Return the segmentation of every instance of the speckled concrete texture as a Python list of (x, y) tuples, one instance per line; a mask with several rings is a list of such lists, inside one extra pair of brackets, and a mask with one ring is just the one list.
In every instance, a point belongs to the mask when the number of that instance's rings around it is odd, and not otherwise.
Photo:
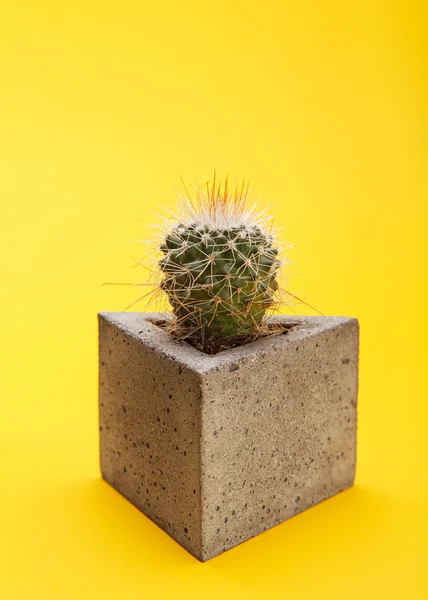
[(205, 355), (186, 343), (176, 340), (155, 324), (164, 315), (133, 313), (103, 313), (99, 315), (100, 333), (100, 452), (102, 476), (114, 487), (198, 559), (206, 560), (252, 537), (352, 485), (355, 475), (359, 332), (357, 320), (339, 317), (282, 317), (283, 321), (294, 326), (284, 334), (279, 334), (212, 356)]

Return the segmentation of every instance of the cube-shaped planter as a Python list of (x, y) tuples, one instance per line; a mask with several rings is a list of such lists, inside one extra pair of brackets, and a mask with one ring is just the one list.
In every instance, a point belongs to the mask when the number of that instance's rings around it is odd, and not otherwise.
[(176, 340), (156, 323), (165, 316), (152, 313), (101, 313), (100, 318), (100, 415), (101, 469), (103, 478), (197, 558), (204, 561), (256, 535), (352, 485), (355, 476), (359, 332), (357, 320), (339, 317), (279, 317), (284, 326), (284, 332), (211, 356), (203, 353), (184, 341)]

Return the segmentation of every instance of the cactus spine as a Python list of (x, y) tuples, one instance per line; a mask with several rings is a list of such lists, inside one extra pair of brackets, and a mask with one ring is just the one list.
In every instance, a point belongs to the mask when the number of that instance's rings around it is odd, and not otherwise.
[(166, 233), (160, 248), (162, 255), (159, 266), (162, 275), (161, 288), (167, 295), (175, 316), (173, 323), (174, 329), (182, 337), (193, 337), (204, 348), (228, 344), (236, 340), (257, 338), (263, 327), (263, 318), (267, 310), (276, 306), (277, 278), (278, 270), (281, 265), (269, 222), (254, 208), (248, 206), (248, 187), (229, 193), (227, 180), (216, 188), (215, 177), (213, 183), (197, 191), (196, 199), (184, 198), (178, 212), (179, 217)]

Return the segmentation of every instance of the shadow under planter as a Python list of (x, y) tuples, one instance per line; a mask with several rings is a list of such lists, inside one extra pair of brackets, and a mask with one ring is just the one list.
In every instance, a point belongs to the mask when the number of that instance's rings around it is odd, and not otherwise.
[(355, 477), (359, 330), (357, 320), (343, 317), (279, 317), (285, 326), (284, 332), (210, 356), (177, 339), (155, 324), (165, 317), (155, 313), (100, 313), (99, 319), (100, 369), (100, 452), (102, 477), (199, 560), (205, 561), (351, 486)]

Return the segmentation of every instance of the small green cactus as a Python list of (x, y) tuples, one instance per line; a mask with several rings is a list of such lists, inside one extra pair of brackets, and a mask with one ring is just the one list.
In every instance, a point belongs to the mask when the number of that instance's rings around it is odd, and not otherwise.
[(158, 264), (162, 277), (160, 287), (167, 295), (174, 314), (172, 325), (175, 333), (194, 342), (205, 351), (215, 351), (243, 341), (256, 338), (266, 332), (263, 321), (267, 310), (275, 308), (278, 303), (278, 271), (281, 265), (270, 222), (256, 208), (248, 206), (248, 187), (229, 193), (227, 180), (216, 188), (215, 177), (212, 184), (197, 190), (196, 199), (183, 199), (178, 218), (166, 232), (160, 247), (162, 257)]

